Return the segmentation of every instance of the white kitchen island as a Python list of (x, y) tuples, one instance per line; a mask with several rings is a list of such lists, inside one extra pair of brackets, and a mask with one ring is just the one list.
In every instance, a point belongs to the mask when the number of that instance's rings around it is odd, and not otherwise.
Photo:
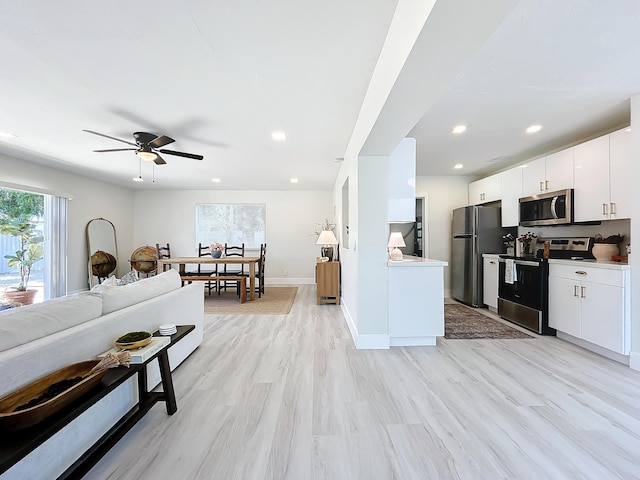
[(436, 345), (436, 337), (444, 335), (444, 268), (448, 263), (443, 261), (414, 257), (404, 257), (403, 261), (396, 262), (388, 261), (388, 316), (389, 346), (413, 346)]

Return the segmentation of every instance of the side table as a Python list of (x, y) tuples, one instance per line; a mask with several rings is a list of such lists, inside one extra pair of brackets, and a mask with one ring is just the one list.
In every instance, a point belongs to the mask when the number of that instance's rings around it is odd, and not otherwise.
[[(138, 373), (138, 403), (84, 453), (61, 475), (58, 479), (80, 479), (159, 401), (165, 401), (167, 414), (172, 416), (177, 410), (177, 406), (168, 356), (168, 349), (195, 329), (194, 325), (177, 326), (177, 332), (171, 336), (171, 342), (143, 363), (108, 370), (102, 379), (101, 384), (92, 391), (56, 414), (33, 427), (4, 436), (0, 441), (0, 475), (35, 449), (53, 436), (76, 418), (134, 375)], [(163, 392), (148, 392), (146, 366), (156, 357), (158, 361)], [(155, 332), (153, 336), (159, 336), (159, 332)]]

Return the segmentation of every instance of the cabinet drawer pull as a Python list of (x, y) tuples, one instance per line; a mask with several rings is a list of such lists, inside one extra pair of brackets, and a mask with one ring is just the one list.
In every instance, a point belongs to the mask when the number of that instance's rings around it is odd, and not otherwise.
[(605, 216), (607, 215), (607, 205), (608, 204), (604, 203), (602, 205), (602, 215)]
[(574, 297), (578, 297), (578, 285), (574, 285), (573, 287), (574, 289)]
[(585, 271), (575, 271), (576, 274), (581, 275), (587, 275), (589, 274)]
[(586, 296), (586, 287), (584, 286), (579, 287), (581, 288), (581, 298), (585, 298)]
[(548, 185), (549, 181), (547, 180), (545, 180), (545, 190), (549, 190), (549, 186)]
[(614, 202), (610, 203), (610, 209), (611, 215), (615, 215), (616, 213), (616, 204), (617, 203)]
[(490, 264), (495, 265), (496, 262), (492, 260), (492, 261), (489, 262)]
[(544, 190), (544, 186), (542, 185), (544, 185), (543, 181), (540, 181), (539, 184), (539, 191), (543, 192)]

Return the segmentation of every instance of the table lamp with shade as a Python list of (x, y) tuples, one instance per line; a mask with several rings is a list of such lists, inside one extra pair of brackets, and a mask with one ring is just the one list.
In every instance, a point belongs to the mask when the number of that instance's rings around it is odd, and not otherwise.
[(394, 247), (390, 250), (389, 255), (391, 261), (403, 261), (403, 252), (397, 247), (405, 247), (406, 245), (403, 237), (401, 232), (391, 232), (388, 243), (389, 248)]
[(323, 230), (320, 234), (316, 243), (319, 245), (323, 245), (321, 249), (321, 257), (328, 257), (329, 261), (333, 261), (333, 245), (337, 245), (338, 242), (333, 232), (329, 230)]

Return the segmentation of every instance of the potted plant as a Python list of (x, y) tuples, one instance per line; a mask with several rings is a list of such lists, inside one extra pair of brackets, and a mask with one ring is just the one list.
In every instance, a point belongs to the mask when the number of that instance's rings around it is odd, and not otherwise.
[(12, 289), (5, 290), (5, 297), (9, 300), (24, 304), (31, 304), (37, 292), (35, 289), (29, 290), (28, 285), (32, 266), (44, 256), (44, 250), (42, 245), (43, 237), (35, 230), (35, 226), (30, 221), (15, 221), (17, 222), (4, 224), (0, 228), (0, 233), (13, 236), (18, 237), (20, 241), (20, 246), (14, 255), (5, 255), (8, 267), (17, 267), (20, 273), (20, 283)]
[(624, 236), (619, 234), (606, 237), (603, 237), (599, 234), (594, 237), (594, 244), (592, 250), (592, 252), (597, 261), (611, 261), (613, 256), (619, 254), (619, 244), (624, 241)]

